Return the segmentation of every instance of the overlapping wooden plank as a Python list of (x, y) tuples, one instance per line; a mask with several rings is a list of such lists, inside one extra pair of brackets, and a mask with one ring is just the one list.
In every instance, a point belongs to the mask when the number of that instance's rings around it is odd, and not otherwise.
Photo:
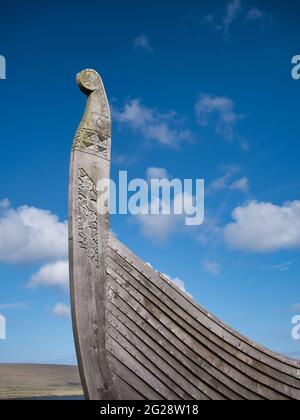
[[(142, 318), (138, 315), (124, 302), (118, 300), (118, 308), (111, 302), (108, 306), (108, 320), (111, 316), (118, 319), (119, 323), (125, 327), (156, 353), (158, 357), (158, 364), (160, 359), (165, 361), (174, 368), (174, 373), (179, 384), (187, 390), (194, 399), (199, 399), (199, 386), (198, 384), (199, 378), (204, 376), (195, 363), (191, 363), (187, 350), (184, 353), (177, 350), (176, 343), (168, 341), (166, 336), (163, 336), (149, 324), (144, 322)], [(229, 386), (236, 394), (235, 399), (250, 399), (255, 400), (263, 398), (255, 393), (247, 389), (240, 383), (233, 381), (228, 381), (224, 380), (224, 386)], [(223, 379), (221, 375), (212, 373), (221, 380)], [(173, 347), (170, 352), (171, 345)]]
[[(286, 392), (288, 398), (294, 398), (293, 393), (295, 390), (273, 381), (274, 389), (269, 386), (269, 379), (255, 370), (245, 365), (238, 366), (238, 370), (233, 356), (226, 355), (227, 359), (231, 360), (231, 365), (217, 353), (213, 353), (209, 347), (203, 346), (202, 341), (196, 341), (194, 335), (197, 335), (197, 331), (189, 330), (185, 325), (181, 325), (176, 322), (172, 322), (162, 309), (163, 303), (160, 301), (158, 307), (154, 301), (149, 301), (146, 296), (141, 295), (139, 290), (135, 289), (116, 273), (111, 273), (116, 282), (122, 287), (125, 285), (126, 291), (136, 300), (154, 317), (160, 322), (180, 340), (184, 342), (191, 349), (197, 352), (198, 357), (202, 358), (209, 364), (208, 367), (210, 373), (212, 372), (211, 367), (214, 367), (223, 374), (221, 381), (224, 382), (224, 375), (240, 384), (242, 379), (244, 387), (263, 397), (272, 399), (275, 395), (279, 398), (284, 398), (284, 392)], [(257, 381), (260, 375), (261, 382)]]
[(146, 383), (139, 378), (127, 365), (126, 361), (123, 362), (116, 357), (111, 353), (108, 352), (107, 356), (110, 364), (113, 375), (123, 379), (123, 381), (129, 385), (129, 388), (123, 390), (122, 395), (118, 395), (118, 399), (130, 400), (132, 393), (131, 388), (133, 388), (135, 392), (137, 392), (146, 400), (162, 400), (165, 398), (161, 395), (154, 389)]
[[(150, 348), (145, 346), (141, 341), (138, 342), (133, 335), (133, 334), (125, 329), (123, 324), (116, 325), (116, 323), (110, 318), (111, 322), (108, 323), (107, 329), (107, 333), (111, 338), (117, 342), (133, 357), (149, 372), (173, 392), (176, 394), (176, 399), (180, 399), (189, 400), (193, 398), (182, 388), (178, 384), (175, 377), (175, 381), (170, 372), (170, 368), (166, 364), (162, 364), (160, 359), (157, 364), (155, 354)], [(145, 378), (140, 378), (146, 381), (147, 377)], [(162, 370), (164, 366), (165, 370)]]
[[(194, 399), (202, 399), (203, 394), (200, 390), (202, 386), (200, 384), (203, 380), (211, 383), (214, 381), (214, 377), (208, 375), (207, 372), (191, 361), (187, 355), (181, 352), (174, 345), (172, 351), (168, 351), (170, 348), (170, 342), (153, 328), (150, 324), (146, 323), (139, 315), (137, 317), (125, 302), (119, 302), (120, 306), (118, 308), (111, 304), (109, 311), (114, 314), (113, 318), (118, 320), (119, 325), (125, 326), (132, 341), (138, 344), (142, 342), (146, 352), (152, 352), (152, 360), (162, 369), (164, 369), (164, 373), (170, 377), (189, 393), (190, 397)], [(226, 394), (226, 384), (224, 384), (222, 391), (226, 396), (236, 400), (249, 398), (249, 392), (243, 388), (239, 388), (240, 393), (231, 390)], [(252, 394), (250, 399), (258, 399), (259, 395)]]
[[(187, 357), (192, 371), (196, 372), (198, 377), (204, 386), (200, 390), (210, 397), (214, 399), (216, 392), (232, 400), (237, 395), (231, 390), (234, 385), (234, 381), (226, 375), (229, 367), (225, 365), (219, 358), (212, 360), (218, 368), (214, 368), (201, 354), (195, 352), (195, 347), (189, 343), (192, 337), (184, 336), (184, 332), (178, 331), (176, 326), (171, 322), (164, 322), (164, 320), (159, 320), (145, 308), (142, 301), (140, 302), (131, 295), (129, 290), (126, 290), (119, 284), (112, 279), (109, 286), (113, 290), (110, 298), (113, 304), (117, 307), (124, 309), (124, 304), (128, 306), (133, 313), (133, 322), (140, 322), (135, 315), (139, 315), (142, 319), (141, 328), (144, 329), (150, 324), (155, 332), (154, 338), (160, 345), (164, 345), (163, 340), (167, 340), (166, 346), (172, 355), (177, 357), (179, 351), (185, 357), (179, 360), (183, 363), (187, 363)], [(261, 385), (258, 383), (256, 395), (258, 399), (269, 393), (270, 398), (277, 396), (275, 392), (270, 389), (261, 389)], [(242, 380), (241, 384), (247, 389), (245, 385), (251, 379), (246, 376), (241, 375), (240, 379)], [(249, 400), (253, 394), (249, 389)], [(131, 316), (130, 311), (127, 309), (126, 313)], [(256, 386), (254, 380), (253, 386)]]
[[(161, 295), (174, 311), (180, 312), (191, 322), (190, 312), (188, 311), (183, 312), (184, 308), (178, 303), (172, 301), (172, 294), (170, 290), (169, 284), (160, 278), (153, 281), (155, 274), (150, 278), (145, 278), (144, 275), (139, 272), (130, 264), (125, 261), (125, 264), (123, 268), (130, 271), (128, 272), (146, 287), (150, 288), (151, 285), (156, 286), (155, 292), (159, 298)], [(278, 370), (280, 367), (278, 364), (277, 369), (272, 367), (273, 371), (268, 369), (268, 365), (254, 358), (253, 362), (250, 358), (245, 357), (245, 353), (241, 350), (241, 346), (239, 342), (235, 342), (235, 346), (231, 344), (229, 348), (226, 341), (223, 336), (222, 341), (222, 347), (227, 346), (227, 349), (234, 352), (236, 356), (241, 358), (246, 362), (253, 364), (255, 364), (257, 369), (261, 369), (264, 373), (275, 376), (276, 379), (294, 387), (300, 388), (300, 380)], [(196, 328), (201, 328), (202, 322), (204, 318), (200, 312), (200, 325)], [(118, 262), (118, 257), (114, 254), (112, 258)], [(217, 337), (219, 340), (222, 333), (221, 329)], [(205, 322), (208, 323), (212, 323), (210, 318)], [(294, 368), (294, 374), (297, 375), (297, 370)], [(209, 333), (212, 329), (207, 329)], [(214, 339), (213, 335), (211, 338)]]
[[(145, 336), (144, 332), (140, 330), (137, 336), (137, 328), (130, 329), (127, 326), (129, 319), (123, 319), (121, 320), (114, 315), (118, 309), (111, 305), (108, 312), (107, 320), (119, 334), (126, 338), (129, 343), (146, 355), (156, 368), (160, 370), (159, 375), (164, 381), (167, 377), (169, 385), (185, 400), (196, 399), (201, 399), (202, 395), (198, 389), (192, 384), (186, 380), (186, 377), (181, 374), (178, 370), (173, 367), (172, 362), (176, 365), (176, 361), (169, 353), (165, 352), (160, 348), (159, 350), (155, 341), (151, 339), (151, 344), (145, 340)], [(187, 375), (189, 371), (185, 370), (185, 375)]]
[(112, 371), (112, 374), (114, 385), (118, 391), (118, 399), (121, 400), (129, 400), (138, 401), (145, 400), (145, 397), (140, 394), (138, 390), (133, 388), (131, 385), (122, 378)]
[(233, 345), (240, 347), (242, 351), (254, 351), (257, 358), (263, 358), (263, 363), (268, 363), (275, 364), (274, 368), (283, 371), (290, 375), (300, 378), (300, 362), (275, 353), (263, 347), (241, 335), (219, 320), (192, 300), (187, 294), (182, 291), (174, 284), (165, 278), (160, 282), (162, 279), (158, 273), (142, 261), (135, 255), (123, 244), (114, 237), (110, 235), (108, 245), (138, 271), (153, 282), (157, 282), (164, 292), (170, 293), (170, 288), (175, 292), (170, 294), (177, 304), (186, 309), (187, 312), (198, 319), (200, 312), (205, 316), (204, 320), (208, 323), (207, 327), (218, 333), (222, 338), (233, 342)]
[(155, 391), (161, 395), (163, 399), (172, 400), (178, 400), (178, 395), (166, 386), (153, 374), (133, 356), (118, 342), (114, 338), (107, 334), (106, 339), (106, 350), (110, 353), (121, 362), (127, 366), (129, 370), (133, 372), (143, 382), (149, 386)]

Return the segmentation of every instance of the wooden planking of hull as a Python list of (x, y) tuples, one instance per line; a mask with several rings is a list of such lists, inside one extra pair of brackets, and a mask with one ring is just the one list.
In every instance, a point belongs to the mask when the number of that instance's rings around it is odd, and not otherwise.
[(109, 233), (109, 210), (107, 201), (101, 204), (99, 200), (98, 183), (110, 177), (111, 122), (110, 110), (101, 78), (95, 71), (87, 69), (77, 75), (78, 86), (88, 96), (86, 109), (74, 140), (71, 159), (69, 195), (69, 236), (70, 276), (73, 328), (80, 373), (86, 398), (93, 400), (300, 400), (300, 362), (275, 354), (242, 336), (224, 324), (201, 307), (165, 277), (148, 266)]

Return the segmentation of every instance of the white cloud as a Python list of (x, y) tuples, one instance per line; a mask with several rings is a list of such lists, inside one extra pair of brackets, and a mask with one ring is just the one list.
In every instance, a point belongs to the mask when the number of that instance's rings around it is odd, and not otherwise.
[(10, 206), (9, 200), (6, 199), (1, 201), (0, 212), (0, 261), (11, 263), (23, 263), (47, 260), (53, 260), (66, 257), (68, 248), (67, 241), (67, 222), (60, 222), (57, 216), (49, 211), (42, 210), (34, 207), (24, 206), (15, 209)]
[(195, 106), (195, 110), (199, 126), (204, 126), (213, 125), (217, 133), (227, 141), (239, 140), (236, 131), (236, 125), (244, 116), (235, 112), (235, 105), (232, 99), (222, 96), (216, 96), (209, 94), (201, 94)]
[(232, 215), (234, 222), (227, 225), (224, 229), (224, 237), (227, 244), (233, 248), (261, 252), (269, 252), (296, 248), (300, 248), (300, 201), (287, 202), (280, 206), (267, 202), (263, 202), (251, 201), (245, 205), (237, 208), (233, 211)]
[(218, 276), (220, 273), (220, 267), (219, 263), (218, 263), (214, 261), (208, 260), (207, 259), (203, 261), (202, 266), (203, 271), (207, 272), (215, 276)]
[(149, 167), (147, 170), (146, 174), (148, 181), (151, 181), (151, 179), (159, 179), (157, 180), (165, 179), (169, 179), (169, 176), (167, 170), (164, 168), (153, 167)]
[(245, 177), (244, 177), (235, 181), (231, 184), (229, 188), (232, 190), (235, 190), (243, 192), (248, 192), (249, 190), (249, 179)]
[(176, 148), (184, 141), (189, 141), (192, 139), (192, 135), (189, 130), (181, 128), (181, 120), (176, 113), (172, 111), (168, 113), (164, 114), (143, 105), (139, 99), (133, 99), (126, 102), (122, 110), (118, 110), (114, 107), (112, 107), (113, 115), (117, 122), (128, 127), (133, 130), (141, 134), (145, 139), (155, 141), (163, 145)]
[(69, 318), (67, 319), (71, 318), (71, 313), (70, 306), (62, 303), (57, 303), (53, 309), (53, 315), (57, 316), (58, 317)]
[(11, 204), (9, 199), (5, 198), (1, 200), (0, 201), (0, 207), (1, 209), (5, 209), (9, 208)]
[(191, 297), (192, 297), (192, 295), (188, 293), (186, 289), (185, 282), (179, 278), (178, 277), (174, 278), (172, 278), (168, 275), (164, 273), (160, 273), (148, 262), (145, 264), (155, 271), (162, 277), (163, 277), (172, 282), (181, 290), (186, 293)]
[(185, 282), (179, 278), (178, 277), (174, 278), (172, 278), (168, 275), (164, 273), (161, 273), (162, 276), (166, 278), (170, 281), (174, 283), (177, 287), (185, 293), (192, 297), (192, 295), (188, 293), (186, 289)]
[(29, 284), (30, 287), (58, 287), (64, 290), (68, 290), (69, 284), (69, 264), (67, 260), (62, 260), (52, 263), (48, 264), (44, 266), (36, 273), (31, 277)]
[(149, 53), (153, 53), (154, 51), (153, 47), (152, 47), (150, 42), (148, 38), (145, 34), (142, 34), (140, 35), (134, 39), (134, 47), (137, 49), (142, 49), (148, 52)]

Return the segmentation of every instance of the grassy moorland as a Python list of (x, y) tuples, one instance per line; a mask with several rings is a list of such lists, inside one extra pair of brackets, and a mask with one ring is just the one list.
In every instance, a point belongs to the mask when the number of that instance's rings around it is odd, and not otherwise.
[(38, 397), (58, 397), (79, 396), (83, 394), (79, 377), (78, 368), (73, 366), (45, 365), (8, 364), (0, 364), (0, 399), (16, 399)]

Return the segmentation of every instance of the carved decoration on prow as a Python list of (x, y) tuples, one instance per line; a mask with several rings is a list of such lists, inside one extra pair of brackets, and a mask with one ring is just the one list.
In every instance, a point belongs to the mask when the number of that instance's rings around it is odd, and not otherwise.
[(75, 136), (73, 148), (110, 161), (111, 128), (111, 123), (110, 114), (105, 91), (100, 77), (96, 71), (88, 69), (81, 72), (77, 75), (77, 82), (80, 89), (89, 97), (88, 100), (87, 110)]
[(108, 155), (109, 147), (108, 147), (110, 136), (104, 131), (99, 131), (82, 128), (79, 128), (76, 134), (74, 144), (74, 149), (77, 149), (105, 159), (109, 159), (109, 153)]
[(90, 260), (96, 264), (97, 268), (99, 268), (98, 246), (98, 233), (97, 204), (97, 192), (95, 183), (83, 168), (79, 168), (78, 187), (78, 219), (79, 241), (80, 248), (84, 249), (87, 256)]

